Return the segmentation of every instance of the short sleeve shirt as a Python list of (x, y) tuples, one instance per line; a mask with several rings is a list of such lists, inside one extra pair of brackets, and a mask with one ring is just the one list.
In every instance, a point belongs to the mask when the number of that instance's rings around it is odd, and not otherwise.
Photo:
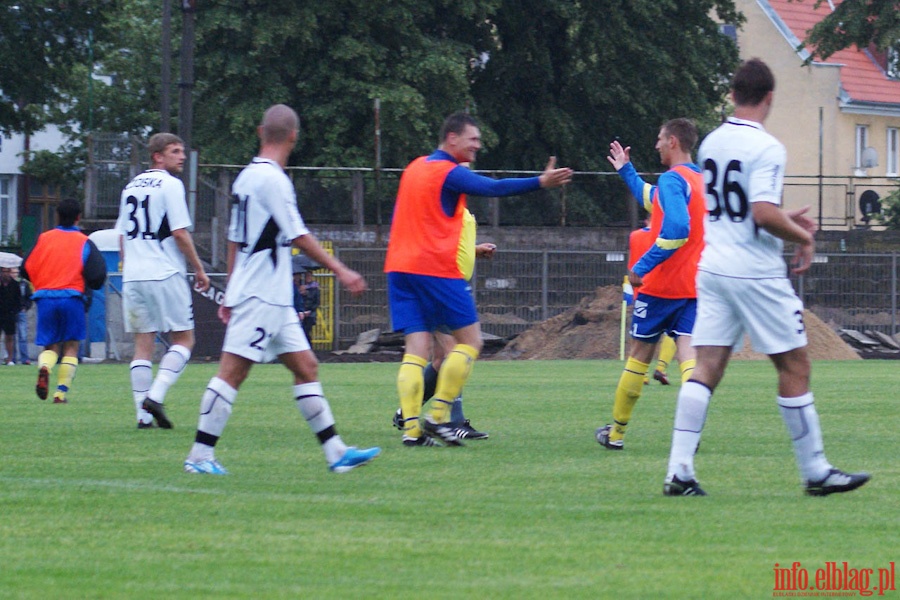
[(786, 277), (786, 266), (783, 256), (783, 241), (758, 226), (753, 219), (751, 205), (756, 202), (768, 202), (781, 207), (786, 154), (785, 147), (758, 123), (732, 117), (705, 138), (699, 149), (698, 162), (703, 172), (708, 213), (705, 222), (705, 246), (699, 265), (700, 270), (728, 276), (751, 278)]
[(291, 247), (293, 239), (309, 233), (298, 210), (296, 196), (292, 182), (282, 168), (275, 162), (257, 157), (239, 174), (232, 187), (232, 207), (228, 235), (228, 240), (238, 245), (233, 268), (226, 291), (225, 306), (234, 307), (249, 298), (257, 298), (272, 305), (293, 306), (293, 292), (291, 262)]
[(115, 228), (123, 237), (124, 258), (123, 269), (123, 281), (156, 280), (165, 279), (176, 273), (186, 274), (186, 261), (172, 236), (172, 231), (188, 228), (192, 225), (185, 198), (183, 182), (165, 170), (151, 169), (135, 177), (124, 189), (121, 195), (119, 214)]

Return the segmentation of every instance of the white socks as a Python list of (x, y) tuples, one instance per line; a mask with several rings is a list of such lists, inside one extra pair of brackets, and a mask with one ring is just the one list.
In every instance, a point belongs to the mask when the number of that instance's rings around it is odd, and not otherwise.
[(138, 421), (145, 424), (152, 422), (153, 417), (141, 407), (144, 398), (146, 398), (152, 383), (152, 365), (151, 361), (145, 360), (133, 360), (130, 364), (130, 375), (134, 402)]
[(201, 399), (200, 414), (195, 441), (187, 458), (191, 463), (214, 458), (214, 448), (226, 425), (232, 411), (232, 407), (238, 392), (223, 380), (214, 376), (210, 381)]
[(172, 345), (163, 356), (160, 361), (156, 376), (147, 396), (156, 402), (163, 403), (168, 390), (179, 378), (191, 356), (191, 351), (185, 347), (180, 345)]
[(337, 462), (343, 455), (347, 447), (336, 432), (334, 419), (328, 402), (324, 397), (321, 382), (311, 382), (292, 386), (298, 408), (311, 429), (316, 435), (322, 447), (326, 459), (329, 464)]
[(819, 420), (814, 404), (813, 393), (809, 392), (801, 396), (793, 398), (786, 398), (779, 396), (777, 400), (781, 414), (791, 436), (799, 470), (804, 481), (819, 481), (827, 476), (831, 467), (825, 457)]
[[(821, 430), (812, 392), (793, 398), (778, 397), (777, 402), (784, 421), (790, 433), (799, 470), (804, 481), (819, 481), (828, 475), (832, 465), (825, 459)], [(692, 380), (682, 385), (678, 398), (668, 472), (668, 477), (676, 476), (684, 482), (695, 478), (693, 459), (699, 442), (712, 392), (705, 386)]]
[(694, 381), (687, 381), (682, 386), (678, 396), (668, 471), (668, 477), (676, 476), (682, 481), (689, 481), (695, 478), (693, 459), (700, 441), (701, 434), (706, 418), (707, 410), (712, 393), (710, 389), (704, 385)]

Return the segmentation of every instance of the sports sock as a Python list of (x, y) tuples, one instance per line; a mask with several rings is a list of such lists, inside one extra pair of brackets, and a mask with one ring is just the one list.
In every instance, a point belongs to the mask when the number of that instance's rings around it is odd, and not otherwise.
[(796, 459), (803, 481), (818, 481), (827, 476), (831, 467), (825, 457), (819, 419), (814, 404), (814, 397), (810, 391), (801, 396), (792, 398), (778, 396), (777, 401), (781, 414), (791, 436)]
[(148, 397), (157, 402), (163, 403), (168, 390), (179, 378), (191, 356), (191, 351), (186, 347), (179, 345), (172, 345), (163, 356), (160, 361), (156, 376), (149, 390)]
[(424, 358), (410, 354), (404, 354), (397, 378), (397, 386), (403, 418), (403, 427), (404, 435), (415, 438), (421, 437), (422, 433), (419, 418), (423, 401), (423, 372), (427, 362)]
[(59, 354), (51, 350), (43, 350), (38, 357), (38, 368), (47, 367), (51, 372), (59, 360)]
[(693, 373), (694, 369), (696, 365), (696, 359), (690, 359), (683, 361), (679, 364), (681, 372), (681, 380), (682, 384), (686, 383), (691, 377)]
[(429, 362), (425, 367), (423, 373), (423, 393), (422, 401), (423, 405), (434, 396), (436, 390), (438, 377), (438, 372), (434, 367), (433, 363)]
[(649, 365), (629, 356), (616, 389), (613, 410), (614, 424), (609, 436), (609, 440), (616, 441), (623, 439), (628, 424), (631, 418), (634, 407), (642, 392), (644, 377), (648, 371)]
[(78, 363), (77, 357), (71, 356), (63, 356), (60, 362), (57, 383), (57, 390), (53, 397), (65, 400), (68, 391), (75, 377), (77, 369)]
[(214, 458), (214, 448), (223, 432), (232, 411), (233, 404), (238, 392), (226, 382), (218, 377), (212, 377), (201, 399), (200, 414), (194, 443), (188, 456), (188, 460), (195, 462)]
[(706, 418), (707, 409), (713, 392), (705, 385), (696, 381), (690, 380), (682, 385), (678, 395), (674, 424), (673, 435), (668, 470), (668, 477), (675, 475), (682, 481), (688, 481), (695, 478), (693, 459), (698, 446)]
[(659, 350), (657, 362), (655, 369), (665, 374), (670, 363), (675, 355), (677, 347), (674, 338), (668, 335), (663, 335), (659, 344)]
[(440, 368), (433, 406), (429, 414), (430, 419), (437, 423), (443, 423), (448, 421), (448, 411), (455, 398), (459, 396), (470, 374), (475, 361), (480, 353), (474, 347), (464, 344), (457, 344), (448, 354)]
[(347, 447), (336, 432), (335, 423), (328, 401), (324, 396), (320, 381), (294, 385), (293, 390), (298, 408), (322, 446), (325, 457), (329, 465), (338, 461), (346, 451)]
[[(424, 380), (423, 405), (435, 395), (438, 377), (438, 372), (434, 367), (431, 361), (426, 366), (423, 374)], [(465, 420), (462, 405), (462, 393), (454, 401), (451, 408), (451, 412), (450, 421), (455, 422), (461, 422)]]
[(452, 402), (451, 410), (450, 421), (455, 422), (461, 422), (465, 421), (463, 410), (462, 397), (462, 393)]
[(134, 402), (137, 415), (137, 420), (142, 423), (150, 423), (154, 417), (142, 408), (142, 402), (146, 398), (152, 383), (152, 364), (150, 360), (137, 359), (130, 362), (130, 375)]

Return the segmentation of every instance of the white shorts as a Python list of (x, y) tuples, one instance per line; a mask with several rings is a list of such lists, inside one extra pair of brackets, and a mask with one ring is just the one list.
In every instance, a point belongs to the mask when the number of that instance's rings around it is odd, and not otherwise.
[(757, 279), (745, 279), (722, 276), (700, 271), (697, 276), (698, 309), (692, 339), (692, 346), (708, 346), (731, 347), (739, 351), (745, 333), (749, 335), (752, 348), (758, 352), (770, 355), (782, 353), (808, 345), (803, 318), (803, 305), (787, 278)]
[(241, 356), (257, 363), (265, 363), (282, 354), (310, 350), (309, 342), (304, 334), (297, 314), (293, 307), (272, 305), (255, 298), (249, 298), (232, 308), (230, 319), (227, 326), (222, 351)]
[(148, 333), (155, 332), (188, 331), (194, 329), (191, 292), (187, 279), (183, 275), (175, 274), (163, 280), (130, 281), (123, 283), (123, 308), (125, 331), (131, 333)]

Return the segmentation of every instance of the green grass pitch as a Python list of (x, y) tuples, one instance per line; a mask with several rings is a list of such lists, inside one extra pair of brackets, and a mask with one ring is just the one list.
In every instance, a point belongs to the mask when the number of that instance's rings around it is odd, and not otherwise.
[(775, 370), (766, 362), (733, 362), (713, 401), (696, 467), (707, 498), (668, 498), (662, 496), (677, 386), (648, 385), (637, 407), (623, 452), (609, 452), (594, 442), (594, 429), (610, 420), (611, 398), (622, 364), (615, 361), (479, 361), (466, 390), (466, 411), (476, 427), (490, 432), (490, 439), (455, 448), (404, 448), (390, 421), (396, 406), (396, 364), (324, 364), (319, 371), (342, 437), (350, 444), (383, 447), (383, 455), (370, 465), (339, 476), (329, 472), (317, 443), (291, 400), (289, 372), (277, 365), (256, 366), (240, 393), (216, 456), (232, 473), (226, 477), (187, 475), (180, 468), (193, 439), (200, 396), (216, 365), (192, 363), (166, 399), (175, 430), (136, 430), (127, 364), (80, 365), (68, 406), (36, 399), (34, 367), (0, 367), (0, 598), (594, 598), (771, 598), (775, 584), (774, 568), (799, 562), (811, 575), (831, 561), (877, 572), (898, 558), (898, 364), (893, 361), (815, 362), (812, 377), (829, 460), (841, 469), (872, 471), (874, 480), (856, 492), (817, 499), (803, 496), (788, 435), (775, 405)]

